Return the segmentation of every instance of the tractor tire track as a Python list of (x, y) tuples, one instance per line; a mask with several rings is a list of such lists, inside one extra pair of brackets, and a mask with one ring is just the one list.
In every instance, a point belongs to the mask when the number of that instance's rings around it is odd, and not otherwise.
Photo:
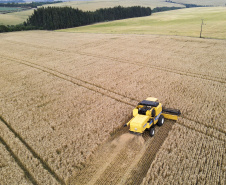
[[(7, 150), (11, 153), (14, 158), (19, 164), (23, 170), (27, 173), (29, 177), (34, 184), (42, 184), (48, 182), (51, 184), (60, 184), (64, 185), (65, 183), (63, 179), (57, 175), (55, 171), (49, 166), (47, 162), (46, 163), (33, 148), (14, 130), (7, 121), (5, 121), (3, 117), (0, 115), (0, 125), (2, 129), (0, 133), (1, 133), (1, 142), (8, 148)], [(10, 142), (10, 145), (5, 142), (6, 141)], [(20, 156), (15, 156), (17, 155), (14, 153), (16, 153)], [(38, 180), (36, 179), (34, 178), (38, 178)]]
[[(88, 44), (85, 44), (80, 47), (77, 47), (76, 50), (71, 51), (67, 49), (64, 49), (54, 48), (54, 51), (62, 52), (67, 53), (76, 53), (85, 56), (89, 56), (101, 59), (105, 59), (112, 60), (116, 62), (130, 64), (137, 66), (142, 66), (146, 68), (152, 68), (158, 70), (176, 74), (198, 78), (206, 80), (209, 80), (214, 82), (223, 83), (223, 84), (226, 83), (226, 79), (221, 77), (216, 77), (203, 74), (195, 73), (184, 71), (178, 69), (178, 70), (173, 69), (155, 65), (148, 66), (147, 64), (140, 62), (132, 62), (126, 59), (124, 59), (122, 60), (116, 57), (105, 56), (83, 52), (81, 51), (83, 46), (85, 49)], [(29, 45), (35, 48), (39, 48), (42, 49), (44, 48), (49, 50), (53, 50), (53, 48), (51, 48), (44, 46), (39, 46), (32, 44), (27, 44), (25, 45)], [(24, 44), (24, 45), (26, 44), (22, 42), (12, 41), (7, 40), (7, 42), (10, 42), (16, 44)], [(102, 44), (97, 44), (99, 45), (103, 44), (101, 43)], [(93, 41), (92, 43), (94, 43)]]
[[(177, 124), (178, 124), (185, 127), (200, 133), (216, 139), (224, 142), (226, 141), (225, 135), (226, 133), (223, 131), (217, 129), (213, 127), (206, 126), (206, 125), (200, 122), (181, 116), (177, 122)], [(203, 126), (201, 128), (194, 125), (199, 125)], [(187, 122), (188, 120), (190, 123), (189, 125)]]
[(188, 76), (196, 78), (200, 78), (201, 79), (213, 81), (213, 82), (226, 83), (226, 79), (225, 78), (210, 76), (208, 75), (195, 73), (183, 71), (181, 70), (175, 70), (170, 68), (166, 68), (161, 66), (152, 65), (148, 66), (147, 64), (140, 62), (132, 62), (126, 59), (121, 60), (115, 57), (103, 56), (98, 55), (90, 54), (83, 52), (76, 51), (80, 54), (80, 55), (96, 57), (96, 58), (112, 60), (116, 62), (130, 64), (137, 66), (142, 66), (146, 68), (152, 68), (158, 70), (167, 72), (181, 75)]
[(67, 183), (70, 184), (86, 184), (90, 185), (105, 184), (140, 184), (148, 171), (152, 162), (161, 146), (164, 142), (167, 137), (169, 132), (172, 128), (174, 121), (166, 121), (162, 127), (158, 128), (156, 126), (156, 132), (155, 136), (151, 138), (148, 132), (146, 132), (141, 135), (137, 135), (128, 133), (128, 129), (115, 136), (111, 138), (103, 145), (99, 149), (86, 165), (86, 166), (69, 179)]
[(38, 185), (38, 183), (35, 179), (33, 175), (32, 175), (26, 167), (21, 161), (19, 158), (13, 151), (3, 138), (0, 135), (0, 141), (4, 146), (6, 149), (10, 154), (17, 164), (23, 171), (25, 175), (29, 180), (32, 184), (37, 185)]
[(2, 56), (13, 62), (15, 62), (31, 67), (42, 71), (52, 75), (56, 77), (72, 83), (76, 85), (80, 86), (95, 92), (111, 98), (119, 102), (121, 102), (134, 107), (136, 104), (138, 100), (137, 100), (133, 98), (129, 98), (126, 96), (121, 94), (102, 87), (89, 82), (63, 73), (43, 66), (39, 65), (23, 60), (18, 61), (18, 59), (14, 59), (16, 58)]

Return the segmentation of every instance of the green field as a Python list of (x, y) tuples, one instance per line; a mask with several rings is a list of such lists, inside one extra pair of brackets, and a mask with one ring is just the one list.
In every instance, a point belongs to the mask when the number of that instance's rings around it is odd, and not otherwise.
[(5, 14), (0, 14), (0, 25), (14, 25), (22, 23), (27, 20), (28, 17), (32, 14), (34, 10), (30, 9), (30, 10), (23, 11), (11, 13)]
[[(68, 7), (78, 8), (82, 10), (87, 11), (85, 10), (93, 11), (100, 8), (105, 8), (117, 6), (121, 5), (126, 7), (131, 6), (141, 6), (150, 7), (152, 8), (165, 6), (172, 7), (172, 6), (179, 7), (184, 7), (181, 5), (175, 4), (164, 2), (166, 1), (152, 0), (142, 0), (138, 1), (130, 0), (110, 0), (112, 1), (106, 0), (88, 0), (86, 1), (82, 0), (80, 1), (75, 1), (60, 3), (53, 4), (47, 5), (42, 5), (45, 7), (50, 6), (61, 7), (70, 6)], [(5, 14), (0, 14), (0, 25), (14, 25), (22, 23), (27, 20), (27, 19), (33, 12), (33, 10), (29, 10), (25, 11), (17, 12)]]
[(3, 14), (7, 14), (10, 13), (23, 11), (28, 10), (27, 8), (15, 7), (0, 7), (0, 17), (2, 13)]
[(204, 19), (204, 22), (202, 36), (207, 38), (211, 38), (226, 39), (226, 7), (212, 7), (210, 8), (195, 8), (183, 9), (165, 12), (156, 13), (151, 15), (147, 17), (135, 18), (123, 20), (102, 23), (86, 26), (61, 30), (58, 31), (73, 32), (101, 33), (131, 34), (150, 34), (173, 35), (200, 37), (201, 20)]
[(14, 11), (21, 10), (21, 8), (17, 7), (0, 7), (0, 12), (10, 11)]

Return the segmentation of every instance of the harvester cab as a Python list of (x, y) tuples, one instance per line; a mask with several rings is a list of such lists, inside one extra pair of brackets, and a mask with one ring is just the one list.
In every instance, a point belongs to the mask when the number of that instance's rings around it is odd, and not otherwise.
[(146, 129), (149, 130), (151, 136), (154, 136), (155, 132), (155, 127), (156, 125), (161, 126), (164, 124), (164, 118), (168, 119), (177, 120), (179, 115), (181, 114), (179, 110), (175, 109), (167, 109), (163, 108), (161, 103), (159, 103), (157, 98), (152, 97), (148, 97), (147, 99), (140, 102), (138, 104), (134, 110), (133, 108), (133, 118), (127, 123), (123, 126), (130, 126), (129, 130), (134, 133), (143, 133)]

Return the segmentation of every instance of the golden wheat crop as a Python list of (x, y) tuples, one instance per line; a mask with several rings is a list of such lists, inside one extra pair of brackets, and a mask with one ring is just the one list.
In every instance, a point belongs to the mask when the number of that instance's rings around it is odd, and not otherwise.
[(143, 184), (166, 184), (170, 182), (170, 184), (181, 184), (185, 183), (196, 184), (225, 184), (225, 165), (224, 167), (225, 160), (224, 156), (225, 152), (225, 140), (223, 141), (214, 138), (187, 128), (177, 124), (175, 124), (170, 132), (168, 137), (165, 141), (158, 153), (149, 170), (146, 177), (143, 181)]
[[(183, 126), (175, 126), (173, 133), (169, 135), (170, 139), (175, 132), (181, 137), (187, 137), (184, 131), (184, 127), (198, 138), (197, 143), (192, 140), (197, 146), (204, 145), (205, 141), (216, 143), (221, 147), (225, 137), (226, 126), (224, 122), (225, 118), (225, 63), (226, 53), (224, 47), (226, 42), (222, 40), (208, 40), (180, 37), (132, 35), (82, 34), (38, 31), (27, 31), (29, 32), (9, 33), (0, 35), (1, 58), (0, 67), (0, 117), (5, 120), (0, 122), (2, 130), (1, 135), (11, 149), (24, 165), (32, 178), (39, 183), (48, 182), (52, 184), (57, 183), (64, 184), (68, 178), (85, 167), (87, 161), (103, 143), (109, 139), (124, 123), (130, 119), (133, 107), (141, 100), (149, 96), (157, 97), (166, 107), (180, 108), (183, 117), (177, 123)], [(162, 141), (156, 147), (151, 159), (151, 163)], [(151, 149), (149, 145), (154, 141), (149, 139), (145, 146)], [(167, 134), (171, 127), (167, 127), (166, 131), (158, 133)], [(211, 183), (216, 180), (211, 177), (206, 180)], [(198, 139), (205, 138), (203, 142), (198, 143)], [(214, 168), (218, 169), (219, 173), (224, 173), (213, 164)], [(152, 177), (147, 177), (147, 182), (152, 181)], [(196, 157), (191, 155), (188, 161)], [(194, 171), (188, 171), (188, 175)], [(184, 162), (185, 167), (188, 162)], [(131, 173), (136, 173), (131, 169)], [(156, 160), (160, 160), (157, 156)], [(201, 160), (201, 164), (205, 165)]]
[[(24, 173), (26, 174), (28, 178), (27, 180), (29, 183), (29, 179), (32, 183), (36, 183), (38, 182), (43, 184), (47, 183), (48, 184), (59, 184), (48, 172), (39, 161), (39, 160), (32, 155), (32, 151), (27, 148), (25, 143), (21, 142), (20, 137), (20, 136), (15, 137), (15, 134), (3, 123), (5, 122), (0, 121), (1, 127), (1, 133), (0, 131), (1, 137), (1, 143), (3, 140), (3, 144), (8, 147), (7, 148), (11, 155), (19, 166), (23, 169)], [(4, 178), (2, 182), (6, 182), (4, 183), (6, 184), (10, 183), (10, 179)], [(12, 179), (15, 180), (21, 180), (16, 177)], [(22, 170), (18, 170), (18, 174), (22, 173), (20, 171)], [(5, 171), (4, 167), (2, 171)], [(9, 161), (5, 161), (6, 163)], [(12, 170), (16, 170), (16, 167), (15, 169)], [(23, 178), (20, 179), (24, 180)], [(24, 126), (26, 125), (21, 125)]]
[[(36, 151), (44, 162), (41, 166), (47, 164), (54, 170), (59, 177), (66, 178), (71, 175), (73, 171), (80, 168), (84, 164), (86, 159), (90, 156), (97, 146), (107, 139), (113, 131), (119, 127), (126, 120), (130, 114), (129, 106), (112, 99), (101, 94), (61, 79), (61, 81), (55, 77), (49, 77), (43, 73), (40, 74), (35, 70), (24, 69), (23, 66), (15, 66), (11, 65), (10, 69), (19, 72), (11, 75), (8, 83), (2, 84), (3, 90), (7, 90), (1, 99), (1, 113), (5, 119), (30, 146), (32, 146), (32, 150)], [(34, 176), (39, 183), (49, 182), (44, 177), (40, 171)], [(3, 130), (3, 136), (5, 136), (7, 141), (13, 140), (6, 136), (6, 131)], [(20, 148), (24, 146), (8, 145), (12, 148)], [(29, 171), (40, 170), (28, 166)], [(8, 71), (7, 66), (1, 63), (1, 67)], [(31, 162), (22, 161), (27, 165), (34, 164)], [(26, 87), (20, 91), (19, 89), (24, 84)], [(2, 74), (7, 79), (7, 74), (3, 72)], [(22, 155), (17, 154), (21, 157), (30, 158)], [(14, 87), (18, 87), (16, 92)], [(11, 84), (8, 88), (5, 86)]]
[[(224, 60), (226, 57), (226, 53), (224, 49), (225, 41), (217, 40), (207, 40), (179, 37), (143, 36), (124, 36), (114, 35), (114, 36), (90, 34), (79, 34), (67, 34), (67, 39), (59, 39), (55, 40), (55, 36), (63, 38), (64, 33), (48, 34), (40, 41), (39, 37), (42, 32), (36, 32), (31, 43), (29, 40), (30, 36), (19, 38), (15, 41), (8, 39), (11, 44), (4, 45), (4, 49), (6, 53), (10, 51), (10, 56), (19, 59), (30, 62), (27, 58), (32, 58), (31, 62), (68, 75), (86, 83), (86, 85), (94, 85), (109, 90), (113, 91), (131, 99), (139, 100), (151, 95), (160, 99), (165, 106), (170, 106), (179, 108), (186, 116), (186, 118), (198, 121), (207, 126), (225, 132), (226, 128), (224, 122), (225, 117), (224, 113), (226, 109), (222, 100), (225, 99), (225, 87), (224, 85), (226, 77)], [(22, 53), (18, 51), (18, 45)]]
[(29, 184), (27, 185), (33, 184), (25, 178), (23, 171), (16, 163), (12, 156), (11, 157), (9, 153), (6, 149), (3, 144), (0, 144), (0, 180), (2, 184), (19, 184), (17, 183), (24, 184)]

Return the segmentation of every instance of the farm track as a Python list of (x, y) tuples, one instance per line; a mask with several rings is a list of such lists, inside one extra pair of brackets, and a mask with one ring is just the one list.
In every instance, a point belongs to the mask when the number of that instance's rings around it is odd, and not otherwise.
[(68, 181), (69, 184), (87, 184), (91, 185), (104, 184), (140, 184), (145, 176), (151, 164), (154, 159), (156, 154), (167, 137), (169, 132), (172, 128), (174, 121), (168, 121), (160, 128), (156, 128), (156, 134), (152, 139), (147, 132), (141, 135), (137, 135), (126, 133), (129, 129), (124, 129), (111, 138), (104, 144), (90, 160), (85, 167), (78, 172), (70, 179)]
[[(158, 70), (160, 70), (166, 72), (168, 72), (181, 75), (193, 77), (202, 79), (207, 80), (214, 81), (212, 82), (226, 83), (226, 79), (225, 78), (209, 76), (207, 75), (195, 73), (187, 72), (180, 70), (180, 71), (172, 69), (159, 66), (153, 65), (152, 65), (149, 67)], [(147, 64), (143, 63), (131, 62), (125, 59), (122, 60), (124, 61), (117, 59), (119, 58), (111, 57), (105, 57), (97, 55), (89, 54), (82, 52), (77, 52), (81, 55), (90, 56), (99, 58), (104, 59), (109, 59), (117, 62), (122, 63), (132, 64), (138, 66), (142, 66), (148, 68)]]
[[(137, 100), (130, 98), (127, 97), (123, 95), (102, 87), (94, 84), (87, 81), (82, 80), (60, 72), (43, 66), (39, 65), (23, 60), (18, 61), (18, 59), (10, 57), (0, 56), (2, 57), (12, 61), (12, 62), (16, 62), (33, 68), (37, 69), (52, 75), (58, 78), (60, 78), (67, 81), (90, 90), (101, 94), (109, 97), (119, 102), (125, 103), (126, 104), (132, 106), (136, 105)], [(135, 103), (130, 103), (127, 101), (132, 101)], [(119, 96), (119, 98), (116, 97)]]
[[(225, 132), (219, 130), (213, 127), (212, 129), (216, 132), (218, 132), (218, 136), (216, 136), (212, 134), (206, 132), (200, 129), (198, 129), (194, 126), (190, 126), (185, 124), (179, 120), (178, 119), (177, 124), (178, 124), (183, 126), (189, 129), (194, 130), (199, 133), (209, 136), (221, 141), (225, 142), (226, 140), (226, 138), (223, 136), (225, 136)], [(202, 123), (200, 122), (195, 121), (191, 119), (188, 119), (182, 116), (181, 117), (181, 118), (191, 121), (196, 122), (194, 123), (201, 124), (203, 127), (204, 125), (205, 130), (208, 130), (209, 127), (208, 127)], [(222, 138), (220, 137), (221, 135), (222, 137)]]
[[(7, 121), (5, 121), (3, 117), (0, 114), (0, 123), (3, 128), (5, 128), (4, 131), (4, 135), (7, 139), (7, 141), (10, 141), (16, 143), (20, 142), (24, 147), (23, 148), (23, 155), (25, 155), (25, 152), (29, 157), (30, 158), (34, 158), (38, 160), (39, 165), (36, 165), (36, 167), (38, 166), (42, 166), (42, 168), (36, 169), (32, 169), (32, 171), (40, 172), (41, 170), (41, 173), (46, 175), (46, 172), (48, 172), (48, 174), (46, 178), (53, 178), (54, 180), (54, 184), (60, 184), (64, 185), (65, 183), (63, 179), (56, 174), (56, 173), (39, 155), (22, 137), (19, 133), (14, 130)], [(22, 163), (18, 156), (13, 152), (14, 148), (12, 150), (11, 147), (6, 143), (5, 139), (0, 136), (0, 140), (1, 142), (6, 148), (10, 153), (17, 163), (22, 169), (25, 173), (25, 174), (33, 184), (39, 184), (35, 178), (36, 173), (32, 175), (28, 168), (26, 166), (34, 167), (34, 165), (28, 164), (30, 162), (24, 163)], [(12, 137), (9, 136), (11, 135), (15, 136), (13, 137), (15, 141), (12, 141)], [(15, 151), (17, 151), (16, 148)], [(43, 179), (45, 178), (43, 177), (42, 177)]]
[[(210, 125), (208, 125), (208, 126), (199, 121), (196, 120), (183, 115), (180, 116), (180, 117), (185, 119), (196, 123), (204, 126), (208, 128), (210, 128), (214, 130), (223, 134), (226, 134), (224, 130), (223, 129), (215, 128), (214, 126)], [(202, 133), (205, 133), (201, 131), (199, 131)], [(184, 123), (183, 125), (185, 126)], [(216, 139), (218, 139), (217, 137)], [(181, 125), (181, 122), (180, 123)]]
[[(31, 67), (37, 69), (52, 75), (58, 78), (60, 78), (67, 81), (79, 86), (81, 86), (85, 88), (95, 92), (111, 98), (117, 101), (128, 105), (134, 107), (136, 106), (137, 102), (139, 102), (139, 100), (129, 97), (105, 88), (101, 86), (95, 84), (69, 75), (53, 69), (40, 65), (24, 60), (18, 59), (11, 57), (2, 56), (0, 57), (13, 61), (11, 62), (15, 62)], [(198, 123), (206, 127), (211, 128), (221, 133), (225, 134), (224, 130), (223, 129), (215, 128), (214, 126), (208, 125), (208, 126), (204, 124), (203, 123), (193, 119), (186, 116), (181, 115), (182, 118)]]
[[(95, 54), (91, 54), (86, 52), (81, 52), (82, 48), (90, 44), (85, 44), (80, 47), (79, 48), (79, 49), (71, 51), (67, 49), (51, 48), (44, 46), (37, 46), (37, 45), (20, 42), (15, 41), (11, 41), (7, 40), (7, 42), (10, 42), (15, 44), (24, 45), (28, 45), (32, 47), (41, 49), (45, 48), (49, 50), (52, 50), (60, 52), (69, 53), (76, 53), (85, 56), (89, 56), (97, 58), (104, 59), (112, 60), (119, 63), (123, 63), (130, 64), (138, 66), (142, 66), (148, 68), (147, 64), (141, 62), (137, 63), (138, 62), (132, 62), (126, 59), (120, 60), (120, 59), (116, 57), (104, 56)], [(177, 69), (177, 70), (160, 66), (155, 65), (151, 65), (150, 68), (152, 68), (158, 70), (176, 74), (193, 77), (202, 79), (207, 80), (214, 81), (212, 82), (226, 83), (226, 79), (225, 78), (210, 76), (208, 75), (195, 73), (184, 71)], [(99, 45), (101, 45), (100, 43)]]
[(18, 165), (23, 171), (25, 175), (29, 180), (32, 184), (37, 185), (38, 185), (38, 183), (33, 176), (26, 167), (25, 165), (24, 167), (24, 165), (18, 157), (12, 150), (10, 147), (2, 137), (0, 135), (0, 142), (4, 145), (6, 149), (10, 154)]

